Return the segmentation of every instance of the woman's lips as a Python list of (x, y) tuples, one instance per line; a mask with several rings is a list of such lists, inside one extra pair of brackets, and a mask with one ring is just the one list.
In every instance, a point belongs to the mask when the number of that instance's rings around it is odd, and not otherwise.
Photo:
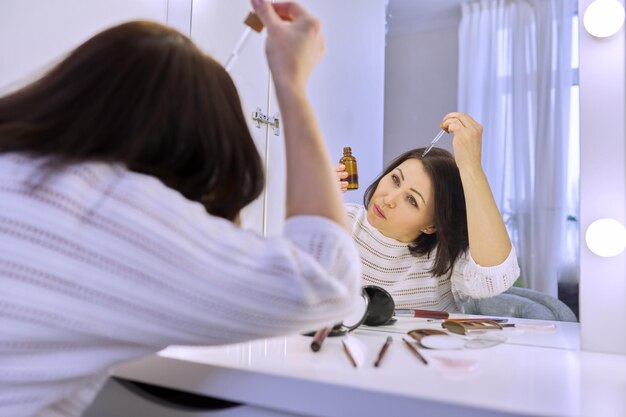
[(374, 212), (377, 216), (381, 218), (386, 219), (386, 217), (384, 214), (384, 213), (378, 205), (374, 204), (373, 209), (374, 207)]

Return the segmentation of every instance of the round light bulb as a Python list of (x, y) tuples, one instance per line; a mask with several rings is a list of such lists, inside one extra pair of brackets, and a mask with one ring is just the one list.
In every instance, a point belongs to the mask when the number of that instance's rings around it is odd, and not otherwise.
[(583, 23), (586, 30), (593, 36), (601, 38), (610, 36), (618, 32), (624, 22), (625, 14), (624, 7), (618, 0), (594, 0), (587, 8), (584, 14)]
[(586, 244), (593, 253), (603, 257), (610, 257), (618, 255), (626, 248), (626, 230), (620, 222), (614, 219), (607, 218), (603, 218), (597, 220), (590, 224), (586, 231), (585, 238)]

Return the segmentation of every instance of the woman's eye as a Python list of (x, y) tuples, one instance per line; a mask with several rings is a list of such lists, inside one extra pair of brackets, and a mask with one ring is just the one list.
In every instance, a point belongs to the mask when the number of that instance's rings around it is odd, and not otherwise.
[(409, 203), (414, 206), (417, 207), (418, 207), (418, 205), (416, 199), (412, 196), (408, 196)]
[(397, 175), (392, 175), (391, 177), (394, 184), (399, 185), (400, 183), (400, 181)]

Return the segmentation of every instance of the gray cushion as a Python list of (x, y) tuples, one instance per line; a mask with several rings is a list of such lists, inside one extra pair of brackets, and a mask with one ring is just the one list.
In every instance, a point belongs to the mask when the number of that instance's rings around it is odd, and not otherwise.
[(493, 297), (481, 299), (476, 299), (470, 298), (463, 303), (463, 312), (467, 314), (502, 316), (545, 320), (577, 322), (576, 316), (566, 304), (552, 296), (531, 289), (516, 287), (512, 287), (504, 293)]

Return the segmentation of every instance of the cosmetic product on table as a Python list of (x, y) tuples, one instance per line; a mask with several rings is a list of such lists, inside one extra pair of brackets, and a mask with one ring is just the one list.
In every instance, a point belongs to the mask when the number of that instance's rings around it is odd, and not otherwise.
[(374, 364), (375, 367), (378, 367), (380, 364), (387, 351), (393, 340), (391, 336), (388, 336), (380, 351)]
[(322, 344), (330, 332), (332, 328), (330, 327), (325, 327), (315, 332), (313, 339), (311, 343), (311, 348), (314, 352), (318, 352), (321, 348)]
[(449, 312), (431, 310), (411, 309), (396, 309), (394, 315), (397, 317), (413, 317), (420, 318), (443, 319), (449, 319)]
[(479, 333), (475, 334), (470, 337), (461, 337), (457, 335), (452, 335), (443, 330), (426, 328), (424, 329), (414, 329), (407, 332), (419, 345), (425, 348), (437, 350), (454, 350), (466, 348), (471, 349), (478, 349), (487, 348), (498, 345), (506, 341), (506, 337), (499, 334), (489, 333)]
[(504, 324), (499, 324), (504, 328), (511, 328), (527, 330), (546, 332), (551, 332), (556, 330), (556, 324), (552, 323), (508, 323)]
[(404, 338), (402, 340), (407, 347), (424, 365), (428, 365), (428, 362), (415, 346), (410, 342)]
[(442, 321), (457, 322), (465, 322), (478, 321), (482, 321), (486, 320), (493, 321), (497, 323), (507, 323), (509, 319), (503, 318), (499, 318), (491, 317), (483, 316), (485, 317), (467, 318), (449, 318)]
[(347, 335), (342, 338), (342, 343), (343, 349), (345, 353), (353, 367), (358, 368), (363, 364), (365, 356), (365, 352), (366, 348), (362, 341), (350, 335)]
[(505, 328), (510, 328), (548, 332), (556, 330), (556, 325), (552, 323), (507, 323), (505, 319), (496, 319), (487, 318), (483, 319), (449, 319), (442, 322), (442, 326), (450, 331), (458, 334), (467, 335), (474, 333), (483, 333), (487, 331), (500, 331)]
[(498, 322), (491, 320), (475, 320), (455, 321), (447, 320), (442, 323), (442, 326), (451, 332), (463, 335), (469, 335), (479, 333), (483, 333), (487, 331), (502, 331), (502, 326)]

